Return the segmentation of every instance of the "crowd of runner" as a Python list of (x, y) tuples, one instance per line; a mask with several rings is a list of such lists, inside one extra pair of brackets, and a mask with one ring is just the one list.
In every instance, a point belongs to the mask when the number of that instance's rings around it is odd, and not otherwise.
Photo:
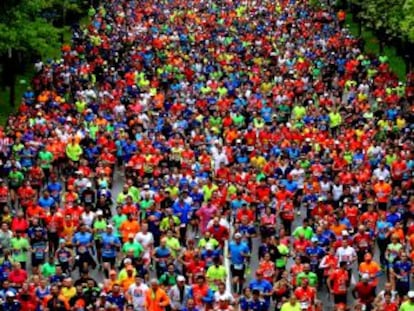
[[(0, 231), (0, 310), (51, 310), (220, 311), (320, 311), (334, 305), (336, 310), (414, 311), (414, 293), (412, 286), (414, 251), (413, 142), (413, 96), (393, 74), (385, 57), (378, 59), (363, 54), (361, 44), (343, 27), (345, 15), (328, 7), (314, 8), (306, 0), (256, 1), (165, 1), (107, 0), (89, 11), (90, 23), (86, 28), (74, 27), (72, 44), (62, 47), (62, 59), (38, 64), (31, 88), (25, 92), (17, 115), (12, 115), (0, 133), (1, 174), (0, 187), (1, 226)], [(120, 193), (112, 191), (122, 182)]]

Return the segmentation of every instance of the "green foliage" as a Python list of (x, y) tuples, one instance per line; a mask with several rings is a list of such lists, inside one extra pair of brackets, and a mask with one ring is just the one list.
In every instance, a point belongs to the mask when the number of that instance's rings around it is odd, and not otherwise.
[(402, 8), (402, 19), (400, 19), (400, 22), (401, 30), (405, 38), (414, 43), (414, 0), (405, 0), (405, 2)]
[(5, 10), (0, 10), (0, 53), (5, 53), (11, 50), (35, 54), (43, 56), (59, 46), (59, 38), (60, 30), (55, 27), (42, 17), (41, 13), (52, 4), (51, 0), (16, 0), (12, 1), (5, 1), (6, 3), (2, 5)]
[(355, 13), (357, 13), (357, 17), (361, 19), (366, 26), (384, 34), (388, 37), (408, 39), (414, 43), (414, 0), (351, 0), (351, 2), (357, 9)]

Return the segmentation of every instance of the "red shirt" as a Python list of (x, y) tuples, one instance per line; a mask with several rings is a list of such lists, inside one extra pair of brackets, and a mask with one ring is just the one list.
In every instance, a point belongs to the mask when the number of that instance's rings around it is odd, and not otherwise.
[(249, 222), (253, 222), (255, 218), (254, 212), (250, 209), (246, 209), (242, 208), (237, 211), (236, 218), (239, 221), (241, 221), (243, 216), (247, 216)]
[(208, 227), (210, 228), (206, 231), (210, 232), (213, 237), (223, 246), (225, 240), (229, 238), (229, 233), (227, 228), (223, 226), (220, 225), (216, 226), (212, 225), (214, 226)]
[(371, 238), (370, 234), (365, 232), (361, 234), (361, 233), (358, 232), (354, 237), (353, 242), (354, 244), (358, 250), (364, 250), (368, 249), (370, 245)]
[(11, 230), (14, 232), (24, 232), (28, 229), (29, 225), (27, 220), (23, 218), (21, 218), (15, 217), (17, 218), (13, 218), (11, 225)]
[(15, 270), (17, 269), (13, 269), (10, 273), (8, 278), (11, 283), (14, 283), (19, 285), (20, 287), (27, 279), (27, 273), (25, 270), (21, 269)]
[(361, 303), (367, 304), (371, 303), (374, 299), (375, 297), (374, 292), (375, 286), (369, 283), (358, 282), (355, 287), (355, 290), (358, 294), (358, 298), (360, 299)]
[(338, 295), (342, 294), (346, 294), (348, 288), (347, 283), (349, 278), (348, 276), (348, 272), (345, 270), (339, 269), (335, 269), (330, 276), (330, 280), (334, 281), (333, 282), (332, 290), (334, 294)]
[(7, 186), (2, 186), (4, 187), (0, 187), (0, 203), (7, 203), (9, 190)]
[(309, 303), (309, 307), (308, 310), (312, 310), (312, 307), (316, 297), (316, 292), (315, 288), (308, 286), (305, 288), (301, 286), (294, 291), (294, 293), (297, 299), (301, 302), (305, 302)]

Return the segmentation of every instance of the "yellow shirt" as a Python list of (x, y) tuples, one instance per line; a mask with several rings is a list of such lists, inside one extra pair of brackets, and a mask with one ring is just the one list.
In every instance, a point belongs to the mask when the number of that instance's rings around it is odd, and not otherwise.
[(63, 295), (65, 299), (69, 301), (70, 299), (76, 295), (76, 288), (73, 286), (69, 288), (65, 287), (64, 286), (61, 290), (62, 297)]
[(286, 302), (282, 305), (281, 310), (282, 311), (299, 311), (301, 310), (300, 305), (300, 303), (298, 302), (294, 303), (296, 304), (292, 306), (290, 303), (291, 302)]

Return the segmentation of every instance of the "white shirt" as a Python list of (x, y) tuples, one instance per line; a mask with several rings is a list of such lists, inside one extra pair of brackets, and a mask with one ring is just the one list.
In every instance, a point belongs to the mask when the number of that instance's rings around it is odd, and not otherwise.
[(149, 288), (146, 284), (142, 283), (138, 285), (134, 283), (128, 289), (128, 293), (131, 298), (132, 296), (132, 304), (134, 305), (134, 309), (139, 310), (143, 310), (145, 309), (144, 305), (145, 299), (145, 295)]
[(340, 198), (343, 192), (343, 185), (337, 185), (333, 184), (332, 188), (333, 200), (338, 201)]
[(390, 176), (390, 171), (384, 167), (383, 169), (379, 168), (377, 168), (373, 171), (373, 175), (378, 179), (381, 177), (385, 179), (385, 180), (389, 178)]
[(298, 189), (303, 189), (304, 187), (305, 176), (305, 172), (303, 168), (298, 168), (300, 169), (294, 168), (290, 173), (295, 181), (296, 181), (298, 185)]
[(353, 247), (349, 246), (345, 247), (342, 246), (338, 248), (336, 252), (336, 256), (338, 259), (338, 264), (343, 261), (348, 263), (348, 267), (352, 264), (353, 260), (357, 255), (355, 250)]
[(91, 211), (88, 213), (84, 212), (81, 214), (81, 218), (83, 223), (90, 228), (92, 228), (92, 226), (95, 215), (96, 214)]
[(135, 236), (135, 241), (136, 241), (141, 244), (143, 248), (147, 251), (149, 251), (150, 248), (154, 242), (154, 237), (151, 232), (148, 232), (144, 234), (143, 232), (138, 232)]

